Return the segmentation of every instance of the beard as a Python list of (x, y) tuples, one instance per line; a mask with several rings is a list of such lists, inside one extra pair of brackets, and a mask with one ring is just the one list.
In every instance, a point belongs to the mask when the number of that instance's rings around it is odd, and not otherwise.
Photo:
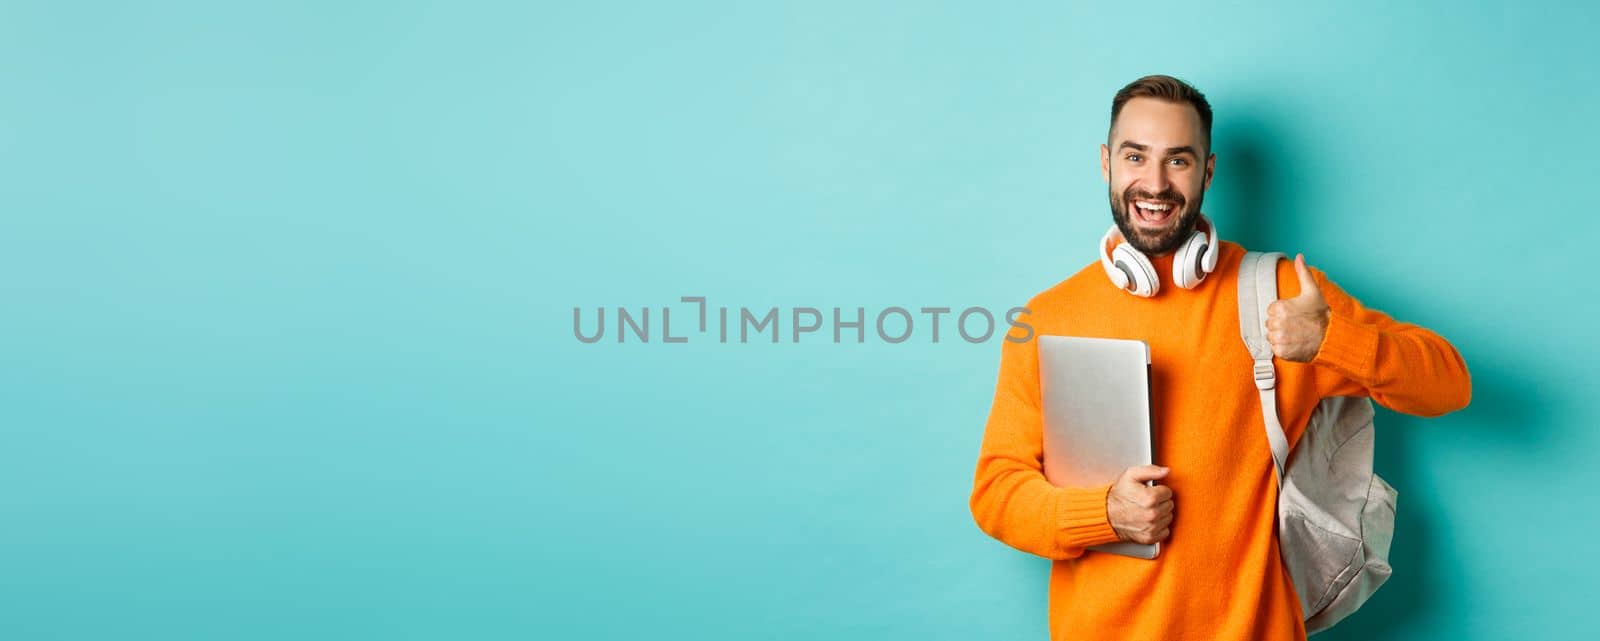
[[(1197, 227), (1204, 194), (1203, 189), (1194, 201), (1189, 202), (1179, 193), (1171, 189), (1158, 193), (1136, 190), (1130, 186), (1120, 197), (1114, 193), (1108, 193), (1114, 221), (1125, 240), (1134, 248), (1147, 255), (1158, 255), (1173, 251), (1185, 240), (1189, 238)], [(1175, 203), (1180, 208), (1176, 223), (1161, 231), (1149, 232), (1134, 227), (1130, 218), (1129, 203), (1139, 199), (1155, 200)]]

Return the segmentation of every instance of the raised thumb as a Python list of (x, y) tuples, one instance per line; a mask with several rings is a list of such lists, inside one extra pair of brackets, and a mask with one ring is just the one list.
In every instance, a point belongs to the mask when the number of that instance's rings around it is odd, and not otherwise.
[(1161, 479), (1167, 476), (1170, 470), (1165, 467), (1154, 465), (1142, 465), (1128, 468), (1123, 475), (1124, 480), (1140, 483)]
[(1316, 283), (1308, 267), (1305, 262), (1303, 254), (1297, 254), (1294, 264), (1296, 272), (1298, 276), (1300, 287), (1300, 292), (1298, 297), (1303, 297), (1312, 296), (1320, 300), (1322, 297), (1319, 286)]

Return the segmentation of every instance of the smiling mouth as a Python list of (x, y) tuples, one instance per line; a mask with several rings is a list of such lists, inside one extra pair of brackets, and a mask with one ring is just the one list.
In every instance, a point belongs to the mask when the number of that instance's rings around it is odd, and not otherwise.
[(1130, 204), (1135, 219), (1141, 223), (1150, 226), (1160, 226), (1165, 224), (1179, 211), (1176, 203), (1164, 201), (1142, 200), (1134, 200)]

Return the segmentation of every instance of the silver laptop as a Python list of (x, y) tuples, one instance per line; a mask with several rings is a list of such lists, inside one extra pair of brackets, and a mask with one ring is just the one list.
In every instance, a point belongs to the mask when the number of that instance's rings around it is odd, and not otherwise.
[[(1127, 468), (1154, 462), (1151, 428), (1150, 385), (1150, 351), (1145, 341), (1137, 340), (1040, 335), (1038, 342), (1043, 424), (1044, 475), (1055, 486), (1090, 487), (1112, 482)], [(1093, 546), (1088, 549), (1147, 559), (1157, 558), (1160, 544), (1115, 543)]]

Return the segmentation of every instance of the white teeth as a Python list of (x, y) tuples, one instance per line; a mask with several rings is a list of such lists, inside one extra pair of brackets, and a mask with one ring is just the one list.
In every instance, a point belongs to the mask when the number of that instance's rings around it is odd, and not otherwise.
[(1160, 204), (1139, 202), (1135, 204), (1141, 208), (1153, 211), (1167, 211), (1171, 206), (1167, 204)]

